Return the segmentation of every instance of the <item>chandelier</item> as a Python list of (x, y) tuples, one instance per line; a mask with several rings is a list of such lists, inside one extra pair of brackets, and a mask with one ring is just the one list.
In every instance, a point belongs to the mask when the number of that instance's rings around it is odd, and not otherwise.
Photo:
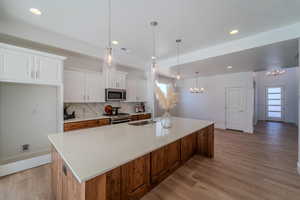
[(287, 71), (285, 70), (280, 69), (278, 70), (279, 69), (275, 70), (269, 71), (265, 74), (268, 76), (278, 76), (283, 74)]
[[(190, 93), (202, 93), (206, 90), (202, 87), (199, 87), (198, 78), (195, 78), (194, 84), (193, 87), (192, 87), (189, 89)], [(196, 72), (196, 76), (198, 76), (199, 72)]]

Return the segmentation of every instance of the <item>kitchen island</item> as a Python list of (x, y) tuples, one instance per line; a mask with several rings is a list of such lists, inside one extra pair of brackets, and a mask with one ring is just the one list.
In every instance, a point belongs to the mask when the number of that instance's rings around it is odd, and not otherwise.
[(163, 129), (160, 122), (139, 126), (135, 126), (127, 124), (123, 124), (71, 131), (67, 133), (61, 133), (49, 135), (49, 139), (53, 146), (52, 151), (52, 189), (56, 200), (117, 200), (138, 199), (149, 191), (195, 154), (201, 155), (212, 158), (214, 154), (214, 122), (199, 120), (173, 117), (172, 120), (172, 127), (169, 129)]

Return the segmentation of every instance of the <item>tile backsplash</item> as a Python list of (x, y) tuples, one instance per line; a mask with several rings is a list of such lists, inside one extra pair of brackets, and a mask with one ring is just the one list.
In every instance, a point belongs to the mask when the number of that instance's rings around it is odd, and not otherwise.
[[(125, 102), (127, 103), (121, 102), (112, 102), (108, 103), (66, 103), (64, 104), (65, 108), (66, 106), (68, 107), (67, 111), (70, 115), (74, 110), (76, 118), (88, 118), (101, 115), (104, 113), (104, 107), (109, 104), (110, 105), (111, 105), (114, 107), (120, 107), (122, 108), (118, 111), (120, 112), (129, 113), (134, 113), (135, 111), (135, 105), (138, 103), (131, 103)], [(146, 105), (146, 109), (147, 111), (147, 107)]]

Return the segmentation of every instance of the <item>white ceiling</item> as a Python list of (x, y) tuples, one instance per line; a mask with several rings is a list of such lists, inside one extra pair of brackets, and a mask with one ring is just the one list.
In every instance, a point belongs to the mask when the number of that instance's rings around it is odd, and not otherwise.
[[(178, 66), (172, 68), (173, 74), (175, 74), (178, 72), (184, 77), (190, 77), (195, 76), (195, 72), (199, 72), (199, 76), (206, 76), (219, 74), (239, 72), (250, 71), (261, 71), (275, 69), (298, 66), (298, 39), (281, 42), (270, 45), (255, 48), (221, 56), (211, 58), (199, 61)], [(227, 69), (227, 66), (232, 66), (232, 69)]]
[[(249, 1), (235, 0), (228, 0), (224, 1), (216, 0), (190, 0), (186, 1), (178, 0), (132, 0), (128, 1), (120, 0), (112, 0), (112, 31), (113, 39), (118, 40), (121, 44), (117, 47), (125, 47), (131, 50), (132, 59), (136, 59), (136, 62), (124, 59), (124, 63), (120, 63), (126, 65), (127, 60), (131, 65), (141, 65), (141, 63), (148, 63), (151, 57), (152, 42), (151, 31), (149, 24), (150, 21), (155, 20), (159, 22), (158, 33), (159, 45), (158, 54), (161, 59), (172, 57), (176, 55), (175, 45), (175, 41), (178, 37), (183, 38), (182, 53), (186, 53), (214, 45), (241, 38), (261, 32), (295, 23), (300, 21), (300, 0), (254, 0)], [(12, 19), (19, 22), (44, 29), (53, 32), (58, 33), (77, 40), (83, 41), (93, 46), (104, 48), (107, 42), (107, 0), (91, 0), (87, 1), (69, 0), (51, 0), (47, 1), (35, 0), (1, 0), (0, 5), (0, 19)], [(40, 9), (43, 13), (41, 16), (34, 16), (28, 10), (32, 7)], [(231, 37), (228, 32), (233, 29), (240, 29), (240, 34)]]

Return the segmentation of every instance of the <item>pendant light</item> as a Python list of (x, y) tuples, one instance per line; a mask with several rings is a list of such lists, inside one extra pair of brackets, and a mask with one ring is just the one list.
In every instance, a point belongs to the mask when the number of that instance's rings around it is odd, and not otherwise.
[(177, 39), (176, 41), (177, 55), (177, 65), (178, 69), (177, 72), (176, 79), (179, 80), (181, 79), (179, 66), (180, 62), (179, 60), (180, 52), (180, 45), (182, 41), (181, 39)]
[(150, 23), (151, 27), (152, 25), (153, 33), (153, 49), (152, 56), (151, 61), (152, 59), (151, 65), (151, 69), (153, 73), (155, 73), (157, 69), (157, 63), (156, 59), (157, 61), (156, 50), (156, 30), (155, 30), (158, 25), (158, 22), (154, 21), (153, 21), (151, 22)]
[(188, 90), (192, 93), (203, 93), (205, 89), (202, 87), (200, 89), (198, 81), (198, 76), (199, 72), (195, 72), (196, 76), (194, 83), (194, 85)]
[(112, 61), (113, 59), (112, 54), (112, 50), (111, 33), (111, 0), (108, 0), (108, 44), (106, 48), (105, 62), (108, 67), (111, 67), (112, 65)]

